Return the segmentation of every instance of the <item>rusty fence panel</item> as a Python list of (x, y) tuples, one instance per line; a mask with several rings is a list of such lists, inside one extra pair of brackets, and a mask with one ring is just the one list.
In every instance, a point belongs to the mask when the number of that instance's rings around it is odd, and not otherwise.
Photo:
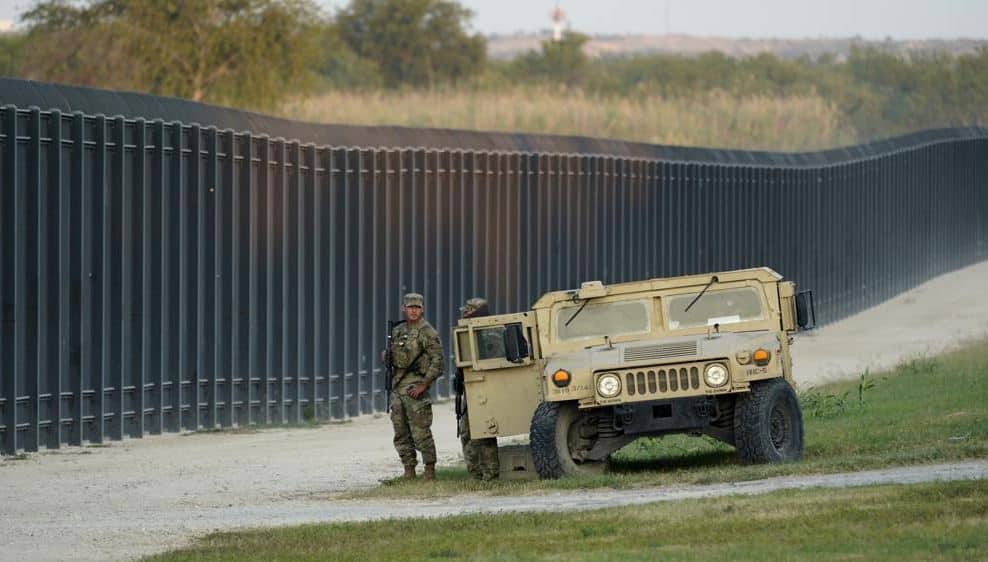
[[(988, 258), (988, 134), (890, 140), (884, 152), (855, 156), (854, 147), (798, 163), (752, 164), (538, 151), (326, 146), (183, 123), (8, 107), (0, 109), (0, 446), (3, 454), (185, 430), (349, 417), (383, 410), (385, 403), (378, 357), (386, 319), (398, 317), (401, 293), (422, 291), (427, 297), (426, 317), (444, 333), (455, 322), (458, 306), (467, 296), (486, 295), (497, 313), (524, 309), (545, 291), (573, 287), (590, 278), (610, 282), (764, 265), (815, 291), (819, 317), (826, 323), (871, 306), (938, 274)], [(448, 396), (448, 379), (443, 378), (436, 392)], [(747, 153), (735, 152), (729, 158), (743, 163)]]

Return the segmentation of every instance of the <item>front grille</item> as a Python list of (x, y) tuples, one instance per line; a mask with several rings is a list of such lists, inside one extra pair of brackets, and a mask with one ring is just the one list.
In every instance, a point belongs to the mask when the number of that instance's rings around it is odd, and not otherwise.
[(695, 340), (683, 342), (644, 346), (625, 348), (624, 353), (624, 361), (637, 361), (663, 359), (672, 357), (687, 356), (695, 356), (697, 353), (697, 342)]
[(695, 391), (701, 389), (700, 374), (700, 367), (696, 365), (682, 366), (624, 372), (625, 392), (628, 396), (638, 396)]

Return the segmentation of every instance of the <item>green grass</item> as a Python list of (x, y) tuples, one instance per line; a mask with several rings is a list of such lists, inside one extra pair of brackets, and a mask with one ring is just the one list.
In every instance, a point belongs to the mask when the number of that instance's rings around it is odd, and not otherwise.
[(779, 492), (760, 496), (739, 496), (693, 501), (669, 502), (576, 513), (485, 515), (302, 526), (212, 534), (188, 548), (150, 558), (155, 561), (270, 560), (330, 560), (338, 562), (444, 560), (557, 560), (561, 561), (688, 560), (758, 561), (771, 560), (984, 560), (988, 547), (988, 481), (969, 481), (900, 486)]
[(440, 470), (435, 484), (396, 481), (371, 489), (349, 493), (347, 497), (437, 497), (471, 493), (506, 495), (541, 493), (547, 490), (605, 487), (622, 488), (678, 484), (697, 484), (758, 479), (774, 476), (840, 472), (988, 457), (988, 342), (979, 342), (959, 351), (934, 358), (910, 360), (887, 373), (867, 373), (854, 380), (801, 390), (805, 428), (805, 454), (799, 463), (747, 466), (738, 464), (733, 448), (707, 437), (672, 436), (660, 439), (640, 439), (614, 455), (609, 472), (598, 476), (569, 478), (555, 481), (508, 481), (482, 483), (471, 480), (464, 469), (457, 467)]

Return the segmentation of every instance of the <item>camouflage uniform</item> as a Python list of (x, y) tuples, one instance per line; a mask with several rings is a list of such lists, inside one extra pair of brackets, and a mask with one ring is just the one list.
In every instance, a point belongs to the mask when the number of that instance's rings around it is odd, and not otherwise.
[[(476, 479), (487, 481), (499, 478), (499, 462), (496, 438), (471, 439), (469, 425), (469, 420), (465, 402), (463, 402), (461, 408), (458, 412), (458, 434), (461, 440), (464, 459), (470, 474)], [(472, 298), (460, 309), (463, 317), (478, 317), (488, 315), (487, 300), (480, 298)], [(499, 346), (503, 357), (503, 340), (499, 342), (493, 340), (494, 333), (482, 332), (478, 336), (478, 345), (481, 356), (491, 356)], [(462, 371), (458, 375), (458, 380), (462, 381)], [(461, 388), (459, 392), (465, 392), (465, 388)]]
[[(391, 398), (391, 419), (394, 430), (394, 445), (405, 467), (416, 466), (416, 450), (421, 452), (423, 463), (428, 466), (436, 464), (436, 450), (431, 429), (433, 414), (428, 394), (423, 394), (417, 400), (408, 395), (410, 388), (423, 382), (431, 385), (444, 371), (443, 349), (437, 331), (423, 318), (414, 324), (402, 323), (394, 329), (391, 347), (392, 360), (395, 367)], [(411, 293), (405, 296), (405, 305), (410, 306), (410, 302), (422, 303), (421, 295)]]

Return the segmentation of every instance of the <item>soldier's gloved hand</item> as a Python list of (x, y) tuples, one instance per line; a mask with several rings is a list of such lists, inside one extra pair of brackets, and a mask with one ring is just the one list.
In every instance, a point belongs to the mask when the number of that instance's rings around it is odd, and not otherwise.
[(408, 395), (414, 399), (417, 399), (428, 391), (429, 385), (428, 383), (419, 383), (413, 387), (408, 391)]

